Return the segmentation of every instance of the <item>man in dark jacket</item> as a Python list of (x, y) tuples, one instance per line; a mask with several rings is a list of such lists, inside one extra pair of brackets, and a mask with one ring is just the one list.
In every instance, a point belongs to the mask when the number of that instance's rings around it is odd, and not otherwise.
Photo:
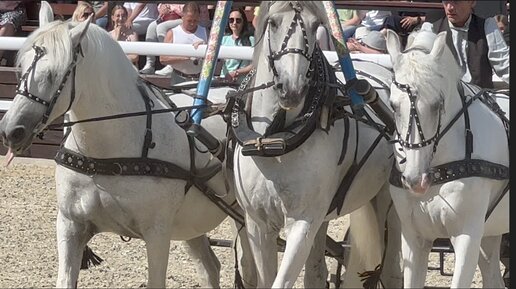
[(462, 68), (463, 77), (463, 81), (472, 83), (484, 88), (494, 88), (492, 78), (493, 70), (503, 81), (509, 84), (509, 48), (506, 44), (502, 35), (497, 26), (495, 19), (491, 17), (486, 19), (479, 17), (472, 12), (477, 1), (442, 1), (444, 9), (446, 15), (433, 23), (434, 32), (438, 33), (443, 31), (447, 31), (447, 43), (457, 61)]

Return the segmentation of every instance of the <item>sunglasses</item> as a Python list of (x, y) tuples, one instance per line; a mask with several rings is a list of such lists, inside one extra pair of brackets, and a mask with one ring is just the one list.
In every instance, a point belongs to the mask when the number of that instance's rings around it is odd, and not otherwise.
[(230, 17), (229, 19), (229, 23), (233, 23), (236, 22), (236, 24), (241, 24), (243, 19), (241, 18), (234, 18)]

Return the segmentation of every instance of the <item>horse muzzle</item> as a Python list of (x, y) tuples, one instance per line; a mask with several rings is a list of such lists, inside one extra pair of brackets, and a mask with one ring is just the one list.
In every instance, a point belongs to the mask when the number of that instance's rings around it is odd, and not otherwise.
[(17, 154), (21, 153), (31, 145), (32, 141), (29, 137), (30, 133), (25, 126), (21, 125), (16, 125), (16, 126), (4, 128), (0, 128), (0, 135), (2, 139), (3, 145), (7, 147), (12, 151)]
[(279, 96), (279, 103), (282, 108), (286, 110), (292, 109), (300, 105), (306, 95), (308, 89), (308, 85), (295, 86), (287, 84), (279, 84), (274, 87), (278, 92)]
[(422, 196), (423, 195), (427, 192), (430, 187), (432, 183), (432, 180), (429, 174), (425, 173), (421, 175), (413, 178), (412, 177), (408, 177), (404, 175), (401, 176), (401, 180), (405, 188), (409, 190), (412, 193), (418, 196)]

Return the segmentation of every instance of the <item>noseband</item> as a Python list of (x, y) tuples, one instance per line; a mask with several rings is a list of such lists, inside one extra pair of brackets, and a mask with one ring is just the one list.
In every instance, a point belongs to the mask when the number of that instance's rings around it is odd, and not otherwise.
[(33, 134), (38, 133), (41, 129), (45, 127), (48, 121), (50, 115), (71, 73), (73, 72), (74, 76), (74, 80), (72, 83), (70, 102), (66, 111), (68, 111), (71, 107), (75, 98), (75, 80), (77, 59), (80, 52), (82, 53), (80, 44), (74, 51), (72, 63), (66, 72), (58, 88), (49, 101), (43, 99), (30, 93), (27, 85), (30, 72), (34, 70), (37, 63), (46, 53), (46, 48), (35, 45), (31, 46), (35, 51), (35, 55), (30, 67), (27, 70), (22, 76), (16, 90), (17, 94), (22, 95), (33, 101), (43, 105), (46, 109), (39, 124), (34, 127)]
[[(401, 84), (396, 81), (393, 76), (392, 82), (399, 89), (407, 94), (409, 98), (410, 102), (409, 127), (408, 125), (407, 133), (404, 140), (398, 129), (396, 125), (396, 132), (398, 141), (402, 147), (410, 149), (416, 149), (425, 147), (433, 143), (433, 152), (435, 153), (440, 136), (441, 120), (441, 113), (439, 113), (438, 123), (437, 130), (434, 136), (427, 140), (424, 135), (423, 131), (421, 127), (419, 116), (416, 107), (416, 102), (417, 94), (414, 94), (408, 84)], [(413, 123), (415, 123), (421, 141), (418, 143), (412, 143), (409, 141), (412, 130)]]
[[(301, 54), (303, 56), (311, 63), (312, 61), (312, 57), (309, 52), (309, 45), (305, 25), (303, 20), (300, 14), (303, 8), (298, 3), (294, 4), (293, 3), (289, 3), (292, 8), (295, 12), (295, 14), (283, 41), (280, 50), (276, 52), (272, 51), (270, 38), (271, 34), (270, 27), (271, 22), (269, 18), (268, 25), (268, 29), (269, 39), (268, 43), (269, 49), (269, 64), (273, 72), (274, 76), (278, 77), (278, 73), (274, 64), (274, 61), (278, 60), (284, 55), (291, 53)], [(294, 48), (287, 48), (288, 42), (293, 33), (295, 28), (298, 24), (298, 22), (302, 32), (304, 40), (304, 49)], [(310, 78), (310, 69), (307, 73), (307, 77)]]

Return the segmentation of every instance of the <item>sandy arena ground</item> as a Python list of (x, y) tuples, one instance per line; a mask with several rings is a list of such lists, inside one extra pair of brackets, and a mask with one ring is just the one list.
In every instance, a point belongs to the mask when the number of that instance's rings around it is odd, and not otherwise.
[[(57, 276), (57, 255), (55, 231), (56, 212), (56, 203), (53, 161), (17, 158), (9, 168), (3, 167), (4, 159), (0, 158), (0, 288), (25, 288), (32, 287), (43, 288), (54, 287)], [(96, 236), (89, 242), (90, 246), (104, 261), (101, 265), (88, 270), (80, 271), (78, 287), (129, 288), (138, 287), (146, 282), (147, 272), (146, 254), (143, 241), (135, 240), (125, 243), (117, 235), (105, 233)], [(200, 287), (192, 262), (180, 242), (172, 242), (171, 246), (167, 276), (167, 286), (173, 288)], [(221, 262), (221, 287), (232, 289), (234, 276), (232, 252), (229, 248), (213, 247)], [(438, 271), (428, 271), (427, 286), (448, 287), (452, 277), (441, 276)], [(342, 240), (343, 234), (342, 230), (347, 224), (347, 217), (331, 222), (329, 234), (337, 240)], [(227, 219), (220, 227), (209, 233), (210, 238), (231, 239), (229, 222)], [(471, 287), (476, 288), (483, 287), (478, 269)], [(453, 255), (449, 254), (446, 260), (446, 271), (451, 272), (453, 265)], [(438, 254), (432, 252), (430, 266), (438, 266)], [(295, 285), (296, 288), (302, 288), (302, 273)], [(327, 259), (328, 263), (334, 260)]]

